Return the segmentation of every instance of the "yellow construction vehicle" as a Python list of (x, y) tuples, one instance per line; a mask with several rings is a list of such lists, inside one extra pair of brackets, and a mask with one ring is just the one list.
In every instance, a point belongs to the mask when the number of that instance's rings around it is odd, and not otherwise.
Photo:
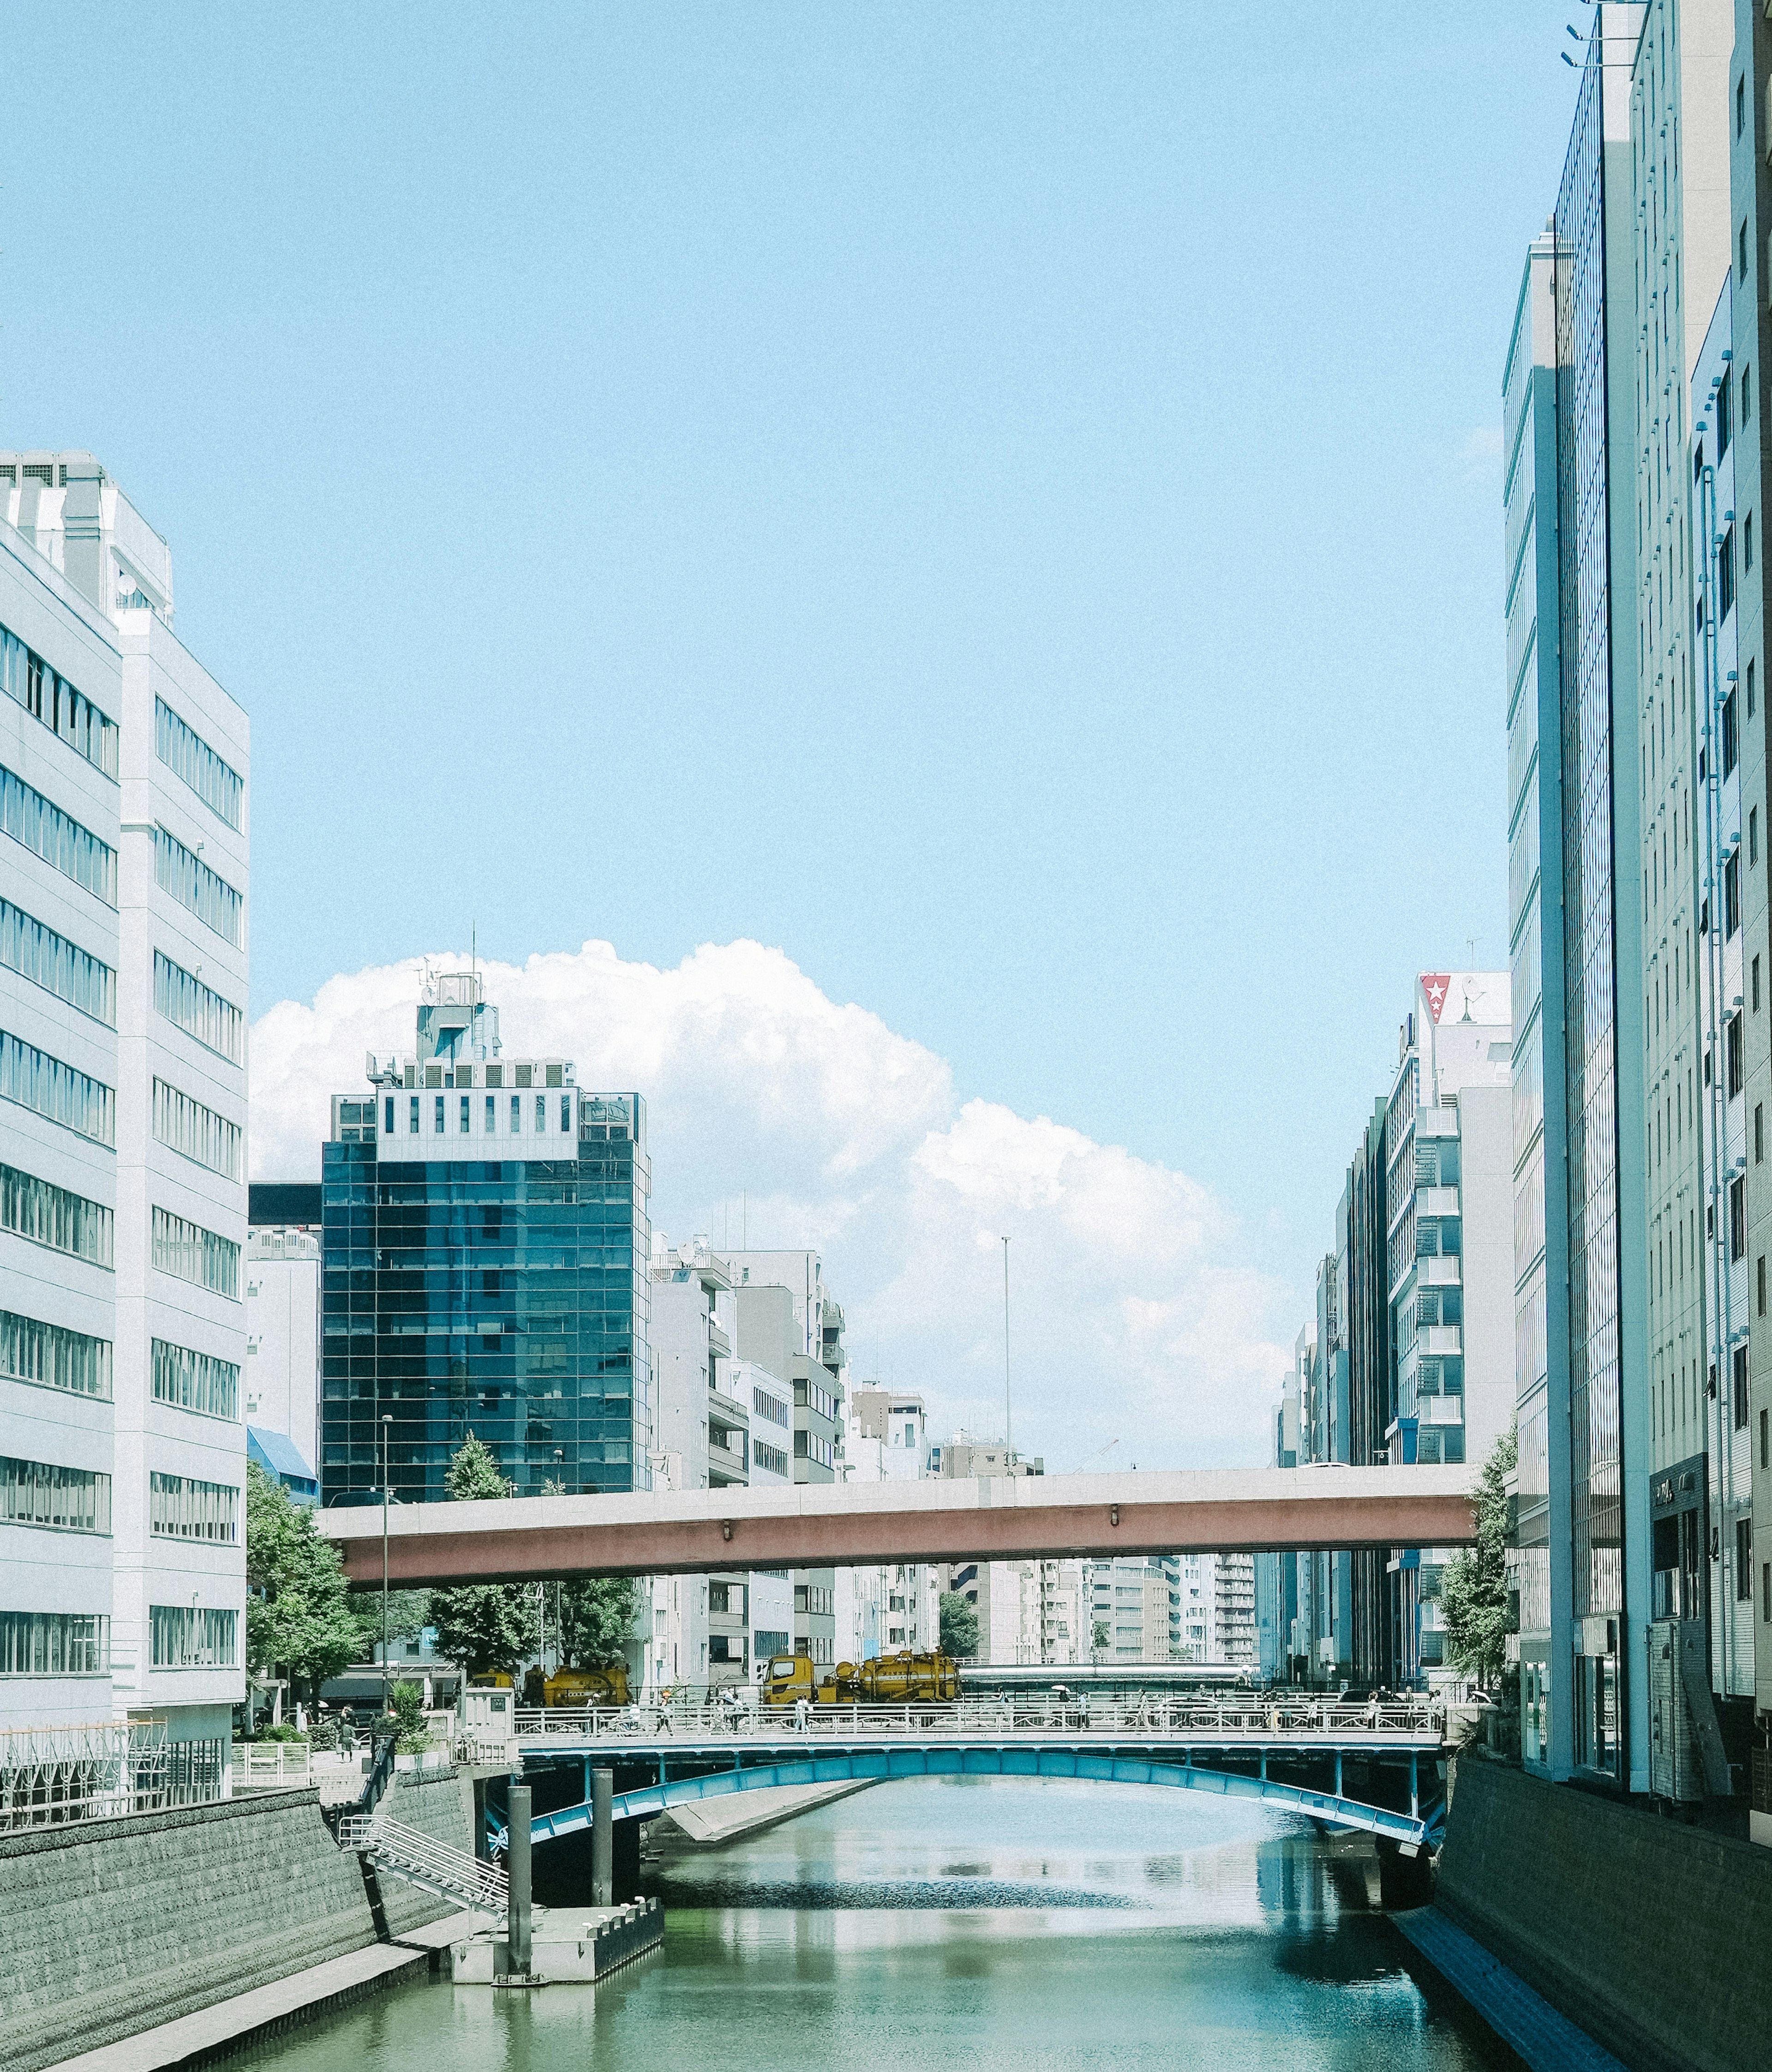
[(632, 1703), (626, 1663), (620, 1663), (603, 1669), (558, 1668), (544, 1680), (544, 1702), (549, 1709), (574, 1709), (583, 1707), (627, 1708)]
[(843, 1661), (820, 1675), (809, 1656), (778, 1655), (770, 1659), (761, 1687), (762, 1703), (767, 1708), (791, 1707), (803, 1700), (819, 1706), (952, 1702), (960, 1693), (959, 1674), (954, 1659), (941, 1654), (902, 1651), (857, 1665)]

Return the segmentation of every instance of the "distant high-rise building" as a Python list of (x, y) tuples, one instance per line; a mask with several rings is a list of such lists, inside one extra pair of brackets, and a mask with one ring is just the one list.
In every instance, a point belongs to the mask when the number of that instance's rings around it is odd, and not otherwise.
[(245, 1245), (250, 740), (245, 713), (173, 635), (171, 552), (90, 453), (0, 452), (0, 1725), (79, 1726), (125, 1718), (165, 1722), (173, 1796), (199, 1799), (224, 1790), (232, 1706), (244, 1696), (245, 1579), (242, 1252)]
[(653, 1416), (648, 1324), (650, 1178), (644, 1103), (639, 1094), (581, 1091), (569, 1059), (504, 1056), (497, 1018), (475, 974), (457, 972), (427, 980), (417, 1011), (415, 1050), (368, 1060), (368, 1091), (333, 1099), (331, 1140), (323, 1148), (322, 1486), (326, 1503), (368, 1497), (381, 1487), (382, 1419), (388, 1418), (389, 1485), (401, 1501), (441, 1501), (450, 1458), (470, 1432), (491, 1448), (516, 1494), (534, 1495), (551, 1482), (578, 1494), (648, 1487)]

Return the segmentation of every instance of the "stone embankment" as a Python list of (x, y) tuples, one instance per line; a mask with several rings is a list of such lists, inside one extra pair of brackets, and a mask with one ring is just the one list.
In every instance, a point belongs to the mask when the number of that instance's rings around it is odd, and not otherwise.
[[(359, 1858), (339, 1849), (323, 1819), (315, 1789), (247, 1795), (204, 1806), (0, 1836), (0, 2065), (9, 2072), (32, 2072), (157, 2025), (166, 2023), (454, 1914), (454, 1904), (389, 1879), (379, 1897), (384, 1926), (380, 1929)], [(468, 1803), (454, 1772), (402, 1774), (389, 1801), (394, 1817), (460, 1849), (471, 1848)]]
[(1762, 1954), (1772, 1947), (1772, 1851), (1574, 1789), (1548, 1783), (1501, 1762), (1466, 1755), (1456, 1762), (1445, 1841), (1439, 1864), (1433, 1904), (1581, 2029), (1636, 2072), (1761, 2072), (1772, 2060), (1772, 1970)]

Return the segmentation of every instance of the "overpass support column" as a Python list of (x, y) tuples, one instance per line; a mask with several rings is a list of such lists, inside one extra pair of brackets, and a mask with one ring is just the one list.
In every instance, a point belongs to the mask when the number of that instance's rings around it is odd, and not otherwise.
[(527, 1786), (513, 1786), (508, 1794), (508, 1962), (510, 1974), (526, 1978), (531, 1968), (531, 1791)]
[(1420, 1819), (1420, 1811), (1418, 1775), (1418, 1754), (1412, 1750), (1409, 1764), (1411, 1819)]
[(601, 1907), (613, 1906), (613, 1770), (599, 1767), (592, 1771), (592, 1864), (593, 1905)]
[(1338, 1749), (1334, 1756), (1334, 1795), (1338, 1798), (1344, 1797), (1343, 1783), (1343, 1753)]

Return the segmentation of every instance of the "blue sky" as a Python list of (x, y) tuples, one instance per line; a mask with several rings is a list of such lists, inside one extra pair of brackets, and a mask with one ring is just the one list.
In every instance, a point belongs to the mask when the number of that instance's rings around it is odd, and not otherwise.
[(1499, 384), (1524, 248), (1552, 204), (1574, 89), (1561, 14), (1541, 6), (1212, 9), (1163, 7), (684, 7), (61, 10), (7, 5), (0, 443), (90, 446), (174, 545), (180, 634), (249, 708), (254, 725), (254, 1009), (311, 995), (331, 975), (468, 941), (508, 961), (605, 937), (627, 958), (672, 966), (701, 944), (753, 936), (949, 1063), (958, 1099), (981, 1096), (1192, 1174), (1244, 1218), (1252, 1259), (1305, 1290), (1359, 1120), (1383, 1075), (1416, 969), (1506, 962)]

